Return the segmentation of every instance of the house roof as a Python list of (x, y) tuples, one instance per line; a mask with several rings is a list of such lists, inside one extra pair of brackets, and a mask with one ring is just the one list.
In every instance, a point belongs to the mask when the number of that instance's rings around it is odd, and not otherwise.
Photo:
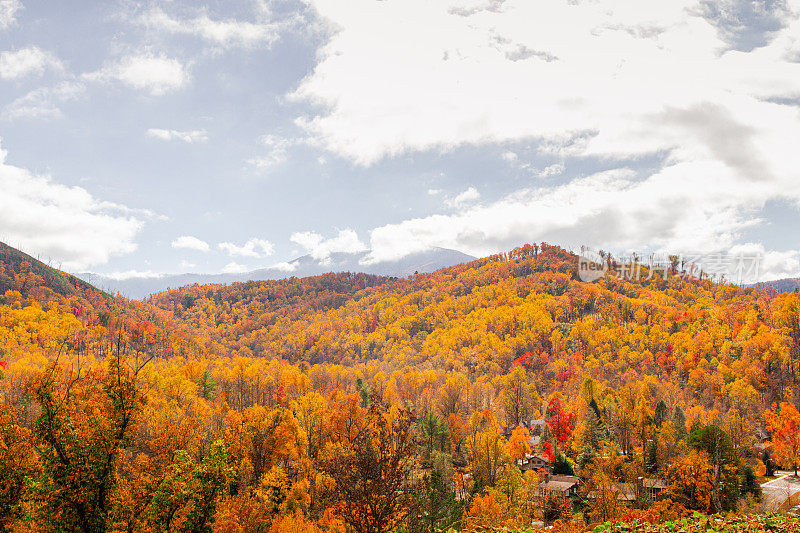
[(636, 488), (634, 484), (630, 483), (616, 483), (615, 487), (617, 494), (617, 499), (621, 501), (636, 501)]
[(540, 483), (539, 488), (547, 491), (554, 492), (566, 492), (573, 488), (577, 484), (573, 482), (549, 480), (549, 481)]
[(538, 459), (546, 463), (550, 463), (550, 459), (546, 456), (541, 454), (526, 454), (525, 457), (524, 462), (528, 462), (535, 459)]
[(578, 476), (564, 475), (551, 475), (549, 479), (562, 482), (570, 482), (574, 484), (580, 484), (581, 480)]
[(560, 475), (553, 475), (546, 477), (546, 481), (539, 484), (539, 488), (550, 491), (566, 492), (580, 484), (581, 479), (576, 476)]
[(667, 486), (665, 481), (660, 479), (650, 478), (643, 478), (643, 486), (647, 488), (661, 489), (665, 489)]

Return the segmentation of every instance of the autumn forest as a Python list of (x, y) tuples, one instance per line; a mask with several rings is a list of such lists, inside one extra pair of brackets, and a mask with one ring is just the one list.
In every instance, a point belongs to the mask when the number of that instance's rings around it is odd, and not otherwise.
[(609, 276), (589, 284), (578, 279), (576, 255), (543, 242), (436, 271), (400, 279), (353, 273), (333, 273), (309, 278), (181, 287), (137, 301), (106, 293), (2, 244), (0, 253), (0, 530), (18, 532), (200, 532), (204, 533), (526, 531), (549, 526), (558, 531), (629, 531), (635, 524), (703, 531), (797, 531), (796, 519), (781, 515), (800, 503), (791, 493), (768, 489), (780, 470), (795, 475), (800, 462), (800, 299), (798, 292), (778, 293), (682, 276), (680, 264), (634, 281)]

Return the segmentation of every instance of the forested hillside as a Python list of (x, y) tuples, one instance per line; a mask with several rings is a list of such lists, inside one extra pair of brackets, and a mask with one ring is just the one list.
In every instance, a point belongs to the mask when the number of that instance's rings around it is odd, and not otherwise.
[[(71, 275), (48, 266), (27, 254), (0, 242), (0, 295), (8, 290), (16, 288), (24, 292), (34, 289), (48, 289), (62, 295), (83, 295), (89, 292), (100, 292), (84, 281)], [(17, 276), (24, 276), (23, 280), (17, 284)]]
[(493, 377), (507, 373), (515, 361), (527, 370), (542, 393), (576, 388), (587, 375), (617, 387), (649, 377), (686, 394), (685, 401), (711, 408), (727, 408), (734, 400), (730, 397), (747, 389), (762, 397), (756, 410), (779, 398), (796, 380), (800, 353), (796, 295), (771, 296), (754, 289), (660, 276), (638, 282), (608, 278), (591, 285), (577, 280), (577, 259), (559, 248), (545, 245), (522, 247), (511, 252), (408, 279), (389, 281), (361, 275), (339, 274), (312, 278), (218, 286), (192, 286), (154, 296), (150, 301), (200, 332), (222, 342), (229, 354), (275, 357), (293, 362), (353, 364), (375, 360), (397, 366), (407, 365)]
[(158, 294), (144, 303), (109, 297), (85, 287), (80, 292), (46, 290), (56, 271), (36, 273), (30, 262), (2, 265), (6, 288), (0, 299), (0, 442), (0, 527), (13, 531), (194, 531), (235, 532), (294, 531), (476, 531), (505, 526), (524, 530), (539, 522), (563, 531), (579, 530), (618, 519), (663, 522), (704, 513), (759, 513), (784, 503), (762, 494), (759, 484), (779, 466), (790, 469), (800, 462), (798, 367), (800, 360), (799, 294), (778, 294), (655, 273), (633, 281), (608, 276), (592, 284), (578, 281), (576, 257), (555, 246), (539, 244), (405, 279), (341, 273), (300, 279), (186, 287)]

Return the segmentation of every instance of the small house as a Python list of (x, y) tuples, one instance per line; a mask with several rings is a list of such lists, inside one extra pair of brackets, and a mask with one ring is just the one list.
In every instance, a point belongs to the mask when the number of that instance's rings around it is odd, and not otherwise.
[(570, 499), (577, 495), (581, 480), (577, 476), (555, 475), (545, 474), (544, 480), (538, 486), (538, 495), (541, 497), (554, 496), (560, 499)]

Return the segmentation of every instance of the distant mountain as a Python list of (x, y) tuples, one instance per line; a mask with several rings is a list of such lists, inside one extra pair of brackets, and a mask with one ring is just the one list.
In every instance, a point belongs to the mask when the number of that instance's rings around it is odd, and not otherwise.
[(369, 252), (353, 253), (334, 253), (323, 262), (308, 255), (300, 257), (288, 263), (291, 269), (266, 268), (238, 274), (194, 274), (190, 273), (155, 277), (135, 277), (119, 280), (92, 273), (80, 273), (76, 275), (86, 281), (108, 292), (121, 294), (129, 298), (140, 299), (169, 288), (176, 288), (193, 284), (211, 284), (280, 279), (290, 277), (305, 277), (330, 272), (358, 272), (393, 277), (405, 277), (417, 273), (427, 273), (456, 264), (473, 261), (475, 257), (453, 250), (441, 248), (435, 248), (428, 251), (410, 255), (395, 261), (386, 261), (362, 266), (361, 262)]
[[(8, 289), (20, 290), (24, 296), (28, 289), (36, 287), (45, 287), (64, 296), (85, 296), (86, 290), (97, 290), (82, 279), (54, 268), (19, 250), (4, 243), (0, 242), (0, 296)], [(19, 282), (21, 276), (34, 276), (28, 281)]]
[(760, 283), (749, 285), (769, 292), (785, 293), (788, 292), (800, 291), (800, 278), (787, 278)]

